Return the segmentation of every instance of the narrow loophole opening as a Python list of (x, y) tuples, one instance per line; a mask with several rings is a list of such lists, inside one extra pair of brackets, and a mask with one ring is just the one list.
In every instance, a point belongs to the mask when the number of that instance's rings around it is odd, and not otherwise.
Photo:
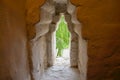
[(70, 66), (70, 51), (71, 39), (71, 35), (68, 29), (68, 26), (66, 21), (65, 18), (64, 14), (61, 14), (60, 16), (60, 20), (58, 22), (56, 26), (57, 26), (57, 28), (55, 32), (55, 36), (56, 40), (55, 45), (56, 43), (56, 49), (55, 58), (56, 56), (55, 61), (55, 65), (61, 65)]

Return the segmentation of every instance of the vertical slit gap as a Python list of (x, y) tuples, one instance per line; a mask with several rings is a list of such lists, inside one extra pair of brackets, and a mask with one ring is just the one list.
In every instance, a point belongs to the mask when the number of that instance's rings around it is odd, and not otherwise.
[(68, 26), (66, 21), (65, 18), (64, 14), (62, 13), (61, 12), (60, 19), (57, 24), (56, 26), (57, 26), (56, 32), (55, 33), (56, 41), (55, 45), (56, 43), (56, 56), (54, 57), (56, 57), (55, 61), (55, 65), (66, 66), (70, 66), (70, 51), (71, 39), (71, 35), (69, 29), (68, 31)]

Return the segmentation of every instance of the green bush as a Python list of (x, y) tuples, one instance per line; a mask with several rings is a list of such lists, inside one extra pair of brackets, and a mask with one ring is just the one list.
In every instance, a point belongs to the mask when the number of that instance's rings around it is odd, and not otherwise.
[(70, 41), (70, 33), (68, 29), (67, 24), (65, 21), (64, 15), (62, 15), (60, 19), (60, 21), (57, 27), (58, 27), (57, 31), (56, 32), (56, 47), (58, 50), (57, 56), (60, 56), (58, 57), (62, 56), (62, 53), (64, 49), (69, 47), (70, 43), (69, 45)]

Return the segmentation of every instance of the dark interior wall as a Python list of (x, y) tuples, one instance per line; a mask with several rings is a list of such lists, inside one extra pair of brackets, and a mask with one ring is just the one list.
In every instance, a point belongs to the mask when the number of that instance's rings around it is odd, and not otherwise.
[(0, 0), (0, 80), (30, 80), (29, 70), (28, 66), (27, 53), (26, 43), (27, 39), (26, 33), (25, 16), (25, 0)]
[(81, 0), (71, 0), (72, 3), (77, 6), (77, 16), (78, 20), (82, 23), (82, 34), (83, 38), (87, 39), (88, 41), (88, 58), (89, 56), (88, 63), (88, 80), (120, 80), (120, 4), (119, 6), (120, 1), (118, 0)]

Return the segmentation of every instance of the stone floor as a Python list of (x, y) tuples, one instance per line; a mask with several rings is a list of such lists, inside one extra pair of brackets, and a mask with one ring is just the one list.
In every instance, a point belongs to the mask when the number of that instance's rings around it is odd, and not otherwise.
[(40, 79), (43, 80), (80, 80), (80, 74), (78, 69), (76, 68), (71, 68), (68, 66), (61, 66), (55, 65), (57, 66), (53, 66), (47, 69), (43, 75), (44, 76)]
[(80, 80), (80, 74), (78, 69), (76, 68), (70, 68), (70, 60), (69, 53), (69, 49), (65, 49), (63, 52), (63, 56), (61, 57), (56, 58), (56, 60), (54, 66), (51, 67), (47, 69), (43, 75), (41, 80)]

